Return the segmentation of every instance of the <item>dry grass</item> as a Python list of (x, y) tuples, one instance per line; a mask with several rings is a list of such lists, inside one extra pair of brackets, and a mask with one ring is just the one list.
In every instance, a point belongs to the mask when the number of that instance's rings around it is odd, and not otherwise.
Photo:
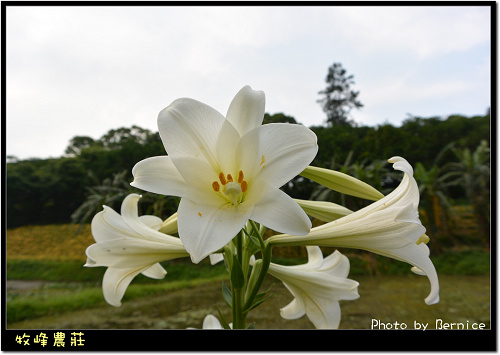
[(7, 230), (6, 254), (8, 259), (21, 259), (40, 260), (63, 261), (74, 261), (85, 262), (86, 258), (85, 253), (86, 248), (95, 242), (90, 231), (90, 225), (85, 225), (78, 234), (75, 234), (78, 226), (67, 224), (61, 225), (27, 226)]

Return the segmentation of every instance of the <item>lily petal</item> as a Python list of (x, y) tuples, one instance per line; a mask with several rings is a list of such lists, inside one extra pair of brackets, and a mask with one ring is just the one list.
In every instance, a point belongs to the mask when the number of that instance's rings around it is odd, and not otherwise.
[(303, 301), (302, 302), (302, 297), (298, 297), (285, 283), (284, 285), (295, 298), (289, 304), (284, 307), (280, 309), (280, 314), (282, 318), (290, 320), (296, 319), (300, 318), (306, 314), (306, 307)]
[(256, 204), (250, 219), (251, 219), (271, 229), (283, 232), (288, 231), (287, 233), (297, 235), (307, 235), (311, 228), (311, 222), (308, 216), (292, 198), (279, 189), (272, 189)]
[(103, 211), (97, 213), (94, 217), (91, 222), (91, 232), (93, 237), (96, 242), (103, 242), (111, 240), (123, 238), (125, 236), (133, 236), (133, 233), (128, 226), (123, 220), (121, 216), (112, 209), (107, 206), (103, 206)]
[(219, 320), (214, 316), (209, 314), (209, 315), (206, 316), (203, 322), (202, 328), (205, 329), (223, 329), (223, 328)]
[(178, 196), (180, 197), (185, 195), (188, 189), (186, 183), (177, 169), (169, 156), (158, 156), (145, 159), (139, 162), (133, 167), (132, 172), (134, 180), (131, 184), (131, 186), (147, 191), (164, 195)]
[(254, 129), (243, 136), (236, 149), (236, 156), (240, 157), (242, 169), (248, 176), (264, 180), (278, 188), (286, 183), (303, 171), (303, 167), (308, 165), (314, 158), (318, 150), (317, 139), (316, 135), (306, 127), (294, 124), (278, 123), (273, 124), (268, 124)]
[(141, 266), (150, 265), (161, 261), (165, 261), (181, 257), (185, 257), (189, 255), (181, 245), (171, 245), (164, 243), (153, 242), (146, 240), (124, 238), (103, 242), (95, 243), (88, 247), (86, 251), (87, 257), (95, 261), (94, 266), (111, 266), (119, 268), (123, 268), (132, 267), (136, 268)]
[(226, 118), (237, 130), (240, 136), (242, 136), (251, 130), (262, 125), (265, 111), (265, 95), (263, 91), (253, 91), (250, 86), (245, 86), (239, 91), (233, 99), (227, 111)]
[(150, 240), (154, 242), (163, 243), (167, 243), (171, 246), (182, 248), (182, 244), (179, 239), (165, 234), (151, 228), (142, 223), (138, 216), (138, 202), (141, 196), (137, 194), (129, 194), (122, 203), (121, 212), (122, 217), (125, 222), (136, 234), (141, 235), (142, 238)]
[(221, 171), (228, 172), (233, 171), (237, 171), (238, 166), (236, 161), (235, 148), (241, 138), (239, 133), (230, 121), (226, 120), (222, 126), (217, 138), (216, 149), (216, 153), (219, 165), (221, 170), (216, 172), (218, 175)]
[(163, 221), (162, 219), (156, 216), (150, 215), (145, 215), (143, 216), (139, 216), (139, 222), (143, 224), (150, 228), (158, 231), (161, 228)]
[(243, 203), (234, 208), (226, 204), (221, 204), (220, 207), (215, 209), (211, 206), (200, 205), (186, 198), (182, 198), (178, 210), (179, 215), (178, 222), (179, 236), (180, 234), (184, 246), (190, 255), (193, 263), (198, 263), (205, 257), (221, 248), (232, 240), (246, 222), (253, 211), (253, 206)]
[(104, 299), (105, 297), (106, 302), (113, 306), (117, 307), (121, 306), (121, 300), (126, 290), (133, 279), (140, 273), (148, 269), (149, 265), (147, 267), (137, 268), (117, 268), (109, 267), (106, 271), (103, 278), (103, 286), (102, 284)]
[(143, 275), (149, 278), (156, 279), (163, 279), (167, 273), (165, 269), (162, 267), (160, 263), (156, 263), (142, 272)]
[(158, 126), (160, 135), (168, 154), (172, 159), (173, 163), (176, 164), (176, 159), (186, 157), (201, 159), (207, 161), (217, 172), (220, 168), (216, 156), (216, 142), (222, 127), (225, 121), (225, 117), (213, 108), (196, 100), (185, 98), (176, 100), (170, 105), (159, 113), (158, 120)]

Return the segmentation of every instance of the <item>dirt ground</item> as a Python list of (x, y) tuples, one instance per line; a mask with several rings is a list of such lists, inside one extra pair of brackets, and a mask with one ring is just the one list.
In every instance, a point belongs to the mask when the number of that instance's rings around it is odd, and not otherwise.
[[(427, 278), (411, 275), (402, 276), (366, 277), (358, 278), (360, 299), (352, 301), (341, 301), (342, 317), (340, 329), (370, 329), (374, 319), (386, 324), (397, 322), (407, 324), (408, 329), (414, 329), (415, 322), (428, 324), (428, 329), (435, 329), (437, 320), (441, 319), (445, 322), (483, 322), (488, 329), (490, 325), (490, 281), (488, 276), (450, 276), (444, 275), (440, 277), (441, 291), (441, 300), (439, 304), (430, 306), (425, 305), (424, 300), (430, 290)], [(217, 308), (230, 320), (230, 313), (221, 296), (221, 282), (214, 282), (185, 289), (172, 291), (163, 295), (124, 301), (121, 307), (104, 306), (9, 324), (7, 329), (170, 329), (201, 328), (204, 317), (208, 314), (218, 315)], [(279, 309), (287, 305), (293, 298), (281, 282), (271, 279), (265, 287), (273, 283), (273, 296), (249, 314), (248, 323), (254, 322), (257, 329), (315, 329), (306, 316), (296, 320), (285, 320), (280, 317)], [(7, 290), (37, 290), (43, 283), (38, 281), (7, 281)]]

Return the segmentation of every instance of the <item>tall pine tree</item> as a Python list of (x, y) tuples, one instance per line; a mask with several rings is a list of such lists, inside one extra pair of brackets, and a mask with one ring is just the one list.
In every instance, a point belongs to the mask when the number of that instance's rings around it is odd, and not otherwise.
[(320, 91), (319, 94), (325, 96), (317, 102), (322, 105), (324, 111), (327, 115), (327, 123), (331, 125), (345, 125), (354, 123), (349, 118), (350, 111), (354, 108), (358, 109), (364, 106), (358, 99), (359, 91), (353, 91), (350, 87), (354, 82), (354, 76), (352, 75), (347, 76), (347, 73), (340, 63), (335, 63), (328, 68), (328, 74), (325, 80), (327, 84), (325, 90)]

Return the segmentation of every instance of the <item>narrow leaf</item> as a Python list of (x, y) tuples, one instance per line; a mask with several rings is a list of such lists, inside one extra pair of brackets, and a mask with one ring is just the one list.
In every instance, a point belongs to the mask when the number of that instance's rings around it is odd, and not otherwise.
[(257, 307), (258, 306), (273, 295), (272, 293), (270, 294), (269, 295), (267, 291), (266, 292), (259, 294), (257, 294), (252, 303), (248, 309), (248, 311), (249, 311)]
[(221, 325), (222, 325), (224, 329), (231, 329), (230, 325), (227, 322), (223, 316), (219, 308), (217, 307), (218, 312), (219, 314)]
[(232, 309), (232, 296), (231, 292), (223, 280), (222, 282), (222, 292), (223, 298), (230, 309), (231, 307)]

